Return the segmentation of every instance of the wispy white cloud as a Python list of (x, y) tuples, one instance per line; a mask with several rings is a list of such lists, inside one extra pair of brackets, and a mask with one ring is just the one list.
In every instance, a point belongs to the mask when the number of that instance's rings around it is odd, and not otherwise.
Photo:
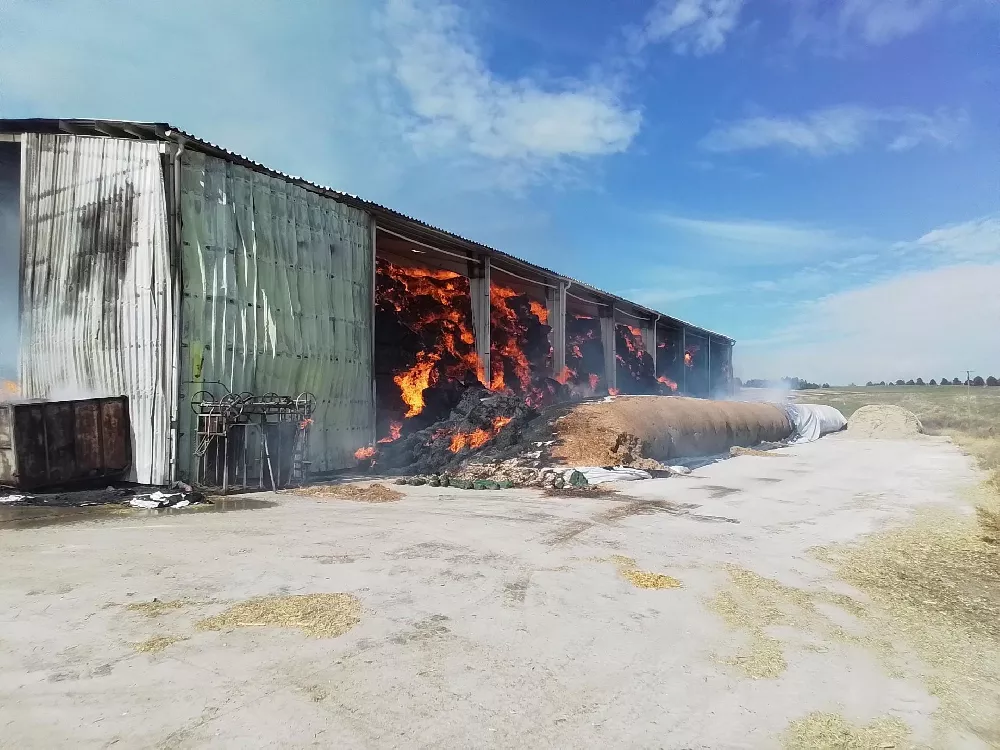
[(927, 27), (942, 14), (946, 7), (958, 5), (961, 0), (953, 0), (949, 4), (942, 0), (840, 0), (836, 3), (825, 0), (796, 0), (792, 6), (792, 30), (794, 39), (801, 43), (818, 44), (820, 50), (841, 50), (852, 45), (880, 46), (914, 34)]
[(744, 377), (773, 377), (796, 375), (814, 380), (845, 384), (849, 382), (863, 383), (868, 380), (954, 377), (969, 367), (983, 374), (1000, 374), (1000, 294), (1000, 264), (951, 266), (909, 273), (834, 294), (801, 305), (785, 326), (766, 339), (743, 342), (736, 349), (737, 371)]
[(530, 169), (557, 164), (564, 159), (583, 158), (621, 152), (627, 149), (641, 126), (641, 112), (621, 104), (611, 85), (597, 80), (567, 80), (546, 83), (528, 76), (504, 80), (489, 69), (460, 8), (444, 0), (389, 0), (382, 16), (390, 45), (388, 54), (391, 70), (406, 98), (409, 110), (409, 136), (419, 149), (434, 152), (460, 149), (493, 162), (512, 162)]
[(969, 221), (938, 228), (926, 233), (914, 242), (898, 244), (896, 248), (904, 250), (929, 252), (954, 261), (987, 261), (1000, 259), (1000, 215), (993, 215)]
[(647, 14), (642, 28), (636, 39), (638, 49), (649, 44), (668, 42), (678, 54), (706, 55), (717, 52), (724, 48), (727, 38), (736, 29), (744, 0), (657, 0)]
[(838, 260), (853, 257), (876, 244), (871, 238), (847, 235), (828, 229), (790, 222), (737, 219), (710, 219), (696, 218), (667, 213), (658, 213), (651, 216), (654, 222), (672, 231), (677, 236), (670, 239), (671, 244), (702, 254), (707, 253), (715, 254), (736, 265), (798, 263), (827, 258)]
[(820, 109), (802, 116), (755, 116), (719, 127), (705, 136), (700, 143), (704, 149), (716, 152), (728, 152), (772, 148), (803, 152), (813, 156), (823, 156), (854, 151), (876, 141), (892, 151), (902, 151), (927, 143), (948, 146), (956, 141), (965, 122), (964, 113), (939, 112), (931, 115), (902, 109), (875, 109), (853, 104)]

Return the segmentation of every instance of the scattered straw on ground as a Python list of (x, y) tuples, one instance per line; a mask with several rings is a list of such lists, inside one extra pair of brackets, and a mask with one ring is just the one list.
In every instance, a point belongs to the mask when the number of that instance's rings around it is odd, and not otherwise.
[(767, 451), (739, 446), (734, 446), (730, 448), (730, 456), (734, 457), (739, 456), (780, 457), (787, 457), (787, 454), (783, 454), (772, 451)]
[(897, 717), (880, 717), (861, 727), (854, 727), (838, 714), (814, 712), (802, 718), (790, 723), (784, 735), (784, 745), (787, 750), (879, 750), (887, 748), (901, 748), (910, 732), (908, 726)]
[(126, 610), (151, 617), (157, 617), (167, 613), (185, 607), (190, 603), (186, 600), (173, 600), (163, 601), (156, 599), (146, 602), (136, 602), (126, 605)]
[(379, 483), (375, 483), (368, 485), (345, 484), (341, 485), (316, 485), (289, 490), (290, 494), (304, 495), (314, 497), (333, 497), (368, 503), (384, 503), (398, 501), (404, 497), (403, 493)]
[(851, 415), (848, 421), (848, 434), (854, 437), (867, 438), (898, 439), (914, 438), (924, 432), (921, 422), (913, 412), (896, 405), (882, 404), (861, 407)]
[(613, 555), (610, 560), (618, 567), (620, 575), (638, 588), (651, 589), (665, 589), (678, 588), (682, 586), (681, 581), (669, 575), (639, 570), (635, 561), (631, 558), (619, 555)]
[(838, 575), (866, 593), (879, 607), (868, 621), (869, 629), (882, 633), (883, 638), (913, 649), (925, 664), (920, 674), (931, 693), (939, 698), (938, 720), (945, 725), (962, 726), (993, 746), (1000, 746), (1000, 718), (995, 709), (1000, 703), (1000, 548), (984, 541), (973, 519), (942, 512), (926, 512), (910, 525), (873, 535), (858, 545), (844, 549), (828, 549), (823, 552), (838, 566)]
[(182, 637), (166, 635), (168, 636), (156, 636), (139, 643), (133, 644), (134, 649), (138, 652), (145, 653), (159, 653), (175, 643), (182, 641), (187, 639)]
[[(783, 584), (736, 565), (726, 565), (731, 585), (708, 602), (709, 608), (722, 618), (729, 628), (745, 635), (745, 644), (738, 647), (732, 656), (719, 656), (719, 661), (737, 669), (751, 679), (771, 679), (780, 676), (787, 667), (786, 651), (790, 647), (815, 648), (815, 640), (845, 642), (872, 649), (889, 663), (890, 671), (897, 671), (891, 661), (891, 644), (885, 641), (848, 632), (817, 607), (818, 602), (859, 618), (865, 615), (865, 607), (847, 596), (825, 590), (807, 591)], [(806, 638), (797, 644), (786, 644), (768, 632), (774, 627), (783, 627), (800, 633)]]
[(259, 597), (239, 603), (220, 614), (198, 622), (197, 627), (203, 630), (219, 630), (243, 627), (269, 627), (296, 628), (313, 637), (330, 638), (344, 634), (360, 622), (361, 605), (360, 600), (350, 594), (336, 593), (266, 597)]

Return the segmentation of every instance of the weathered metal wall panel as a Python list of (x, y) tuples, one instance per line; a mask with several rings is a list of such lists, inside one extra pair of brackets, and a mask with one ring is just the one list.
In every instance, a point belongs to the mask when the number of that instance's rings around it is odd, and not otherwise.
[(373, 268), (371, 219), (367, 214), (283, 180), (200, 152), (186, 151), (182, 153), (181, 192), (183, 301), (181, 315), (181, 430), (179, 461), (182, 476), (190, 477), (195, 433), (194, 415), (187, 406), (196, 392), (210, 389), (218, 398), (225, 392), (216, 381), (235, 393), (314, 394), (318, 402), (308, 446), (312, 472), (353, 467), (355, 450), (372, 442), (374, 411), (371, 373)]
[(24, 397), (56, 399), (124, 395), (130, 400), (133, 464), (128, 479), (157, 485), (168, 482), (173, 394), (169, 375), (174, 359), (170, 346), (175, 318), (172, 302), (163, 174), (158, 144), (131, 140), (27, 133), (24, 137), (24, 158), (20, 370)]

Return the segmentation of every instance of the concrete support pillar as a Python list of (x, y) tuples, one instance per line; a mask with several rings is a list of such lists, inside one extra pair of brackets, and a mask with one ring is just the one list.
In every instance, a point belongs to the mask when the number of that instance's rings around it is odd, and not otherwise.
[(686, 359), (686, 327), (682, 327), (681, 346), (682, 381), (680, 386), (682, 394), (687, 395), (687, 373), (688, 369)]
[(643, 320), (640, 326), (641, 334), (646, 352), (652, 357), (653, 363), (653, 371), (655, 376), (656, 370), (656, 358), (657, 354), (656, 343), (656, 320)]
[(479, 260), (469, 262), (470, 291), (471, 295), (473, 326), (477, 354), (482, 365), (486, 384), (490, 384), (491, 378), (490, 360), (491, 340), (490, 313), (491, 309), (490, 292), (490, 260), (488, 256), (481, 256)]
[(605, 377), (606, 384), (609, 389), (617, 389), (616, 377), (615, 322), (614, 308), (612, 307), (602, 308), (600, 320), (602, 343), (604, 351)]
[(560, 280), (556, 288), (546, 288), (546, 304), (548, 312), (548, 324), (551, 328), (550, 341), (552, 348), (552, 359), (553, 375), (560, 375), (566, 366), (566, 283)]
[(728, 374), (729, 382), (728, 386), (729, 392), (732, 397), (736, 397), (735, 382), (735, 378), (733, 370), (733, 351), (734, 345), (730, 343), (727, 354), (728, 360)]
[(712, 347), (712, 340), (711, 336), (708, 336), (707, 350), (707, 369), (708, 391), (708, 397), (713, 398), (713, 392), (712, 385), (713, 385), (711, 353)]

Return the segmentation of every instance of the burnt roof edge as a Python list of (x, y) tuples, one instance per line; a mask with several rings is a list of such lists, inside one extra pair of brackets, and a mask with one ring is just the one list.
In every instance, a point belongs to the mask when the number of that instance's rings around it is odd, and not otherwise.
[(369, 213), (380, 222), (433, 241), (443, 242), (455, 248), (476, 254), (482, 254), (511, 263), (542, 277), (568, 283), (598, 297), (642, 312), (650, 317), (674, 324), (733, 345), (737, 342), (730, 337), (698, 326), (527, 261), (499, 250), (432, 225), (377, 203), (279, 171), (164, 122), (148, 122), (100, 119), (64, 119), (44, 118), (0, 119), (0, 133), (22, 133), (67, 134), (100, 137), (132, 138), (176, 143), (261, 172)]

